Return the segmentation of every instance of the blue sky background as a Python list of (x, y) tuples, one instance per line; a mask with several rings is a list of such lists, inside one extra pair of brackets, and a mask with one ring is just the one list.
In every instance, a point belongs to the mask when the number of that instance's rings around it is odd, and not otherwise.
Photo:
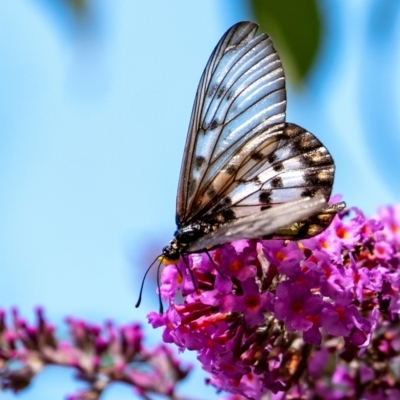
[[(14, 0), (0, 3), (0, 296), (2, 307), (18, 306), (24, 315), (32, 319), (34, 305), (44, 305), (51, 322), (60, 323), (67, 314), (99, 323), (109, 317), (122, 324), (137, 320), (145, 322), (145, 315), (158, 306), (149, 281), (141, 309), (134, 308), (147, 254), (167, 244), (174, 231), (175, 194), (186, 133), (197, 84), (208, 57), (220, 37), (231, 24), (251, 17), (241, 1), (152, 1), (140, 2), (95, 0), (95, 18), (90, 30), (78, 33), (72, 16), (49, 0)], [(303, 92), (299, 93), (289, 87), (287, 119), (308, 129), (319, 137), (332, 153), (338, 167), (334, 192), (342, 194), (349, 205), (357, 205), (371, 215), (379, 204), (393, 203), (399, 200), (400, 137), (399, 133), (400, 67), (398, 2), (380, 0), (335, 2), (321, 1), (326, 32), (321, 53)], [(37, 378), (31, 388), (19, 395), (19, 399), (60, 399), (77, 388), (70, 371), (50, 368)], [(196, 393), (198, 398), (216, 399), (213, 389), (203, 387), (203, 373), (198, 369), (189, 383), (182, 387), (182, 393)], [(108, 390), (101, 400), (134, 399), (130, 388), (118, 384)], [(160, 332), (148, 330), (150, 344), (160, 340)], [(0, 393), (0, 399), (15, 399), (14, 394)], [(185, 359), (194, 361), (193, 355), (185, 355)]]

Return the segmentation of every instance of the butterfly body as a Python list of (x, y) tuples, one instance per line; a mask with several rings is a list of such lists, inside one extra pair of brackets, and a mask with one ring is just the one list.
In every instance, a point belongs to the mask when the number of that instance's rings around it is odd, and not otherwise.
[(182, 254), (189, 253), (187, 249), (188, 249), (189, 245), (204, 236), (218, 229), (218, 226), (202, 222), (196, 222), (178, 229), (174, 234), (174, 239), (171, 240), (170, 245), (163, 248), (161, 257), (164, 263), (169, 264), (177, 262), (180, 258)]

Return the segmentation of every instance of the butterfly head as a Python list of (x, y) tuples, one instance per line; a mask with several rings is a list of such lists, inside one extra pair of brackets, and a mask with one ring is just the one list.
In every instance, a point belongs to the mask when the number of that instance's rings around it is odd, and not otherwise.
[(180, 258), (181, 252), (179, 244), (176, 239), (173, 239), (170, 243), (170, 245), (163, 248), (162, 253), (158, 258), (162, 263), (163, 264), (177, 264)]
[(164, 264), (177, 264), (182, 254), (186, 254), (188, 245), (189, 245), (212, 230), (212, 226), (210, 224), (202, 222), (198, 222), (179, 228), (174, 234), (174, 239), (171, 240), (169, 246), (163, 247), (162, 254), (157, 258)]

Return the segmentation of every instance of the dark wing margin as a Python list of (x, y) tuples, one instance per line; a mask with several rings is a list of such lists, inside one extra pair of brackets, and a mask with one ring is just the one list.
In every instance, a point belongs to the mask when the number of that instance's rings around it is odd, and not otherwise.
[(288, 226), (283, 227), (272, 234), (262, 238), (265, 239), (280, 239), (297, 240), (311, 238), (323, 232), (331, 223), (336, 214), (344, 210), (346, 206), (345, 202), (338, 202), (340, 203), (331, 204), (324, 208), (322, 211), (315, 215), (310, 216), (302, 220), (296, 222)]
[[(176, 219), (178, 227), (187, 224), (194, 216), (201, 217), (203, 205), (201, 198), (222, 169), (226, 169), (235, 153), (252, 138), (259, 135), (268, 136), (278, 135), (283, 132), (285, 119), (286, 103), (285, 81), (282, 65), (269, 37), (265, 33), (255, 37), (258, 26), (251, 22), (240, 22), (227, 31), (215, 48), (206, 66), (199, 84), (193, 109), (182, 164), (177, 198)], [(220, 180), (218, 183), (223, 186), (224, 182)]]
[[(245, 238), (248, 239), (258, 239), (266, 237), (274, 237), (274, 233), (289, 227), (299, 222), (323, 213), (325, 209), (329, 208), (324, 197), (320, 195), (310, 198), (305, 198), (276, 206), (276, 207), (262, 211), (258, 213), (237, 219), (220, 226), (217, 230), (202, 237), (188, 246), (185, 251), (189, 253), (198, 252), (225, 243)], [(332, 213), (336, 214), (337, 210)], [(278, 238), (282, 237), (278, 235)]]

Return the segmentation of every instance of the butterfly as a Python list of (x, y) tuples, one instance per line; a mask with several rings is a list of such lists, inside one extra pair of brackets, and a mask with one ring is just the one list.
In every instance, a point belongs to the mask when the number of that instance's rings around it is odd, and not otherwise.
[(200, 80), (192, 112), (182, 163), (178, 188), (176, 208), (176, 220), (177, 228), (173, 239), (158, 258), (164, 264), (177, 263), (181, 257), (187, 254), (207, 251), (221, 244), (240, 239), (299, 239), (312, 237), (323, 231), (331, 222), (336, 213), (346, 207), (343, 202), (327, 206), (332, 189), (335, 168), (333, 160), (328, 151), (314, 135), (297, 125), (285, 121), (286, 104), (285, 78), (281, 61), (269, 36), (265, 33), (256, 36), (258, 25), (252, 22), (239, 22), (231, 27), (221, 38), (211, 55)]

